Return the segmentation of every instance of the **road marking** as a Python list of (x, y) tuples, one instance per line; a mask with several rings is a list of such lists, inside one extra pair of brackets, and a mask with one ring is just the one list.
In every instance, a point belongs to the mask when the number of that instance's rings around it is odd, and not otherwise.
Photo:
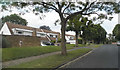
[(56, 69), (56, 70), (60, 68), (62, 68), (78, 60), (84, 57), (93, 52), (93, 51), (94, 50), (90, 51), (87, 53), (71, 61), (63, 65)]

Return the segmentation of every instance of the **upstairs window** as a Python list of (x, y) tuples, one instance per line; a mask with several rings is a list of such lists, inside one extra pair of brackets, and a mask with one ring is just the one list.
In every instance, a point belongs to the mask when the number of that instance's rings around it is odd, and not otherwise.
[(22, 34), (22, 32), (20, 31), (18, 31), (18, 34)]
[(53, 37), (53, 35), (50, 35), (50, 37)]
[(16, 31), (16, 33), (22, 35), (24, 33), (21, 31)]
[(74, 40), (74, 37), (70, 37), (70, 40)]

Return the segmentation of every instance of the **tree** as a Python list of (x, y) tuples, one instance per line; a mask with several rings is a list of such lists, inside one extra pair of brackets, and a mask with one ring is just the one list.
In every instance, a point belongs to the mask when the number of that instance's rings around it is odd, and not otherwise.
[(82, 37), (85, 42), (92, 41), (94, 41), (94, 43), (100, 43), (105, 41), (106, 40), (106, 36), (107, 32), (104, 30), (105, 29), (101, 27), (100, 24), (91, 24), (93, 25), (83, 27), (82, 31), (83, 31)]
[(114, 35), (116, 40), (120, 40), (120, 24), (117, 24), (113, 30), (113, 37)]
[(24, 7), (32, 4), (32, 6), (35, 6), (33, 10), (33, 11), (42, 12), (40, 13), (54, 11), (58, 13), (60, 18), (61, 24), (60, 22), (61, 26), (61, 47), (62, 51), (61, 49), (61, 54), (66, 55), (67, 55), (66, 47), (65, 34), (67, 22), (69, 19), (79, 14), (82, 15), (88, 15), (90, 16), (92, 14), (97, 14), (99, 17), (99, 19), (104, 18), (108, 18), (103, 14), (96, 12), (99, 11), (104, 11), (102, 10), (106, 11), (107, 14), (118, 13), (119, 11), (119, 4), (110, 2), (96, 2), (98, 1), (90, 2), (81, 2), (81, 1), (76, 3), (72, 2), (58, 2), (60, 1), (54, 2), (33, 2), (29, 1), (31, 2), (14, 2), (10, 5), (19, 7), (23, 8)]
[(27, 21), (16, 14), (12, 14), (9, 16), (2, 17), (2, 23), (9, 22), (16, 24), (18, 24), (26, 26), (27, 25)]
[(97, 36), (93, 37), (93, 39), (97, 44), (102, 43), (104, 43), (106, 41), (106, 37), (107, 33), (105, 29), (99, 24), (94, 26), (97, 27), (94, 29), (97, 29), (96, 35)]
[[(82, 17), (82, 15), (77, 15), (77, 16), (72, 18), (68, 21), (68, 25), (66, 31), (73, 31), (77, 34), (75, 35), (76, 39), (76, 45), (74, 46), (78, 47), (78, 37), (80, 33), (81, 35), (82, 27), (83, 27), (87, 25), (90, 25), (92, 21), (88, 20), (88, 18), (86, 17)], [(81, 20), (80, 21), (80, 19), (81, 19)]]
[(43, 29), (51, 31), (50, 27), (48, 26), (42, 25), (44, 26), (40, 26), (40, 29)]
[(113, 34), (109, 33), (108, 35), (108, 39), (109, 43), (115, 42), (115, 40)]

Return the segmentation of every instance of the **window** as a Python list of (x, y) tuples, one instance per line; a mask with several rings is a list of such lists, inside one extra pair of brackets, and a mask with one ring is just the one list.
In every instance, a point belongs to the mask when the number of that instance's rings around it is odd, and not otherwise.
[(50, 35), (50, 37), (53, 37), (53, 35)]
[(57, 39), (57, 34), (56, 37)]
[(16, 33), (22, 35), (24, 33), (21, 31), (16, 31)]
[(18, 34), (22, 34), (22, 32), (18, 31)]
[(45, 34), (43, 33), (37, 33), (37, 36), (44, 37), (45, 37)]
[(74, 38), (75, 37), (70, 37), (70, 40), (73, 40)]

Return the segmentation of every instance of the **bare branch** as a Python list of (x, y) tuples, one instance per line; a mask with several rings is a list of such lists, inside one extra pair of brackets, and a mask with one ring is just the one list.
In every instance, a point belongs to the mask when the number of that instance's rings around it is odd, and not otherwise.
[(57, 9), (56, 6), (53, 5), (49, 3), (41, 2), (44, 4), (54, 7), (56, 9)]
[(69, 2), (69, 3), (63, 11), (63, 14), (67, 8), (71, 5), (71, 2)]
[(54, 11), (59, 12), (57, 8), (53, 5), (48, 3), (42, 2), (42, 4), (41, 5), (46, 8), (49, 9), (56, 10)]
[(81, 11), (80, 11), (73, 13), (66, 18), (66, 20), (70, 19), (70, 18), (79, 14), (84, 15), (96, 14), (99, 15), (97, 13), (93, 12), (88, 13), (84, 13), (82, 12), (86, 11), (92, 7), (92, 4), (93, 6), (96, 1), (92, 2), (89, 6), (90, 7), (87, 7), (89, 3), (90, 2), (86, 2), (86, 4), (83, 10)]
[(58, 4), (59, 12), (61, 12), (62, 8), (62, 6), (58, 3), (60, 2), (56, 2), (57, 6)]

